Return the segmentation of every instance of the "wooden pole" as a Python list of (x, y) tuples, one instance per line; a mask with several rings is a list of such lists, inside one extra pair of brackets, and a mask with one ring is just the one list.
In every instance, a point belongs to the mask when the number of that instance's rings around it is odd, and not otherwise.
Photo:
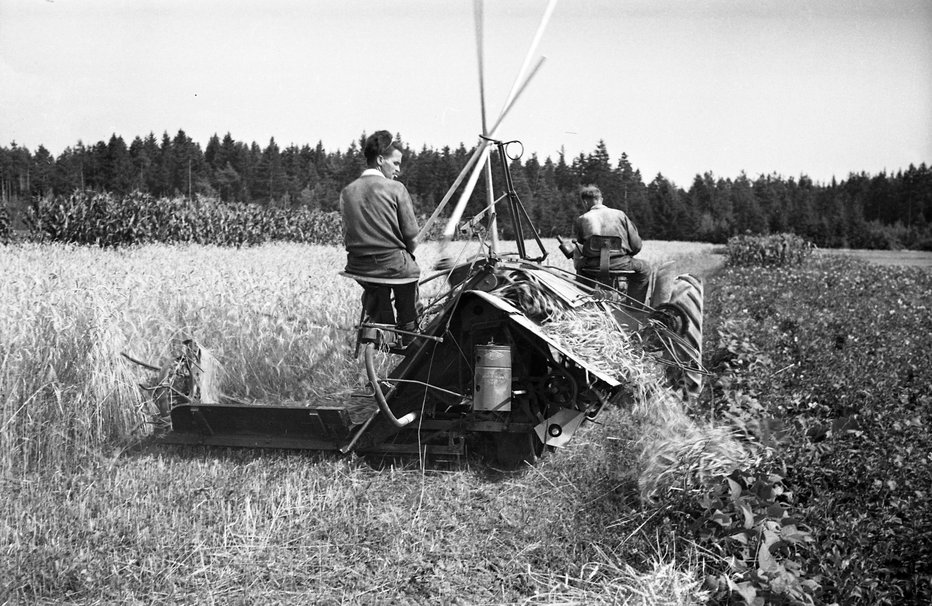
[[(474, 178), (469, 180), (472, 182), (472, 187), (467, 186), (452, 213), (444, 232), (445, 235), (454, 233), (456, 224), (461, 218), (467, 202), (475, 186)], [(491, 133), (487, 136), (494, 139), (494, 137), (505, 115), (511, 108), (525, 89), (530, 80), (537, 72), (543, 63), (544, 59), (543, 56), (537, 63), (535, 68), (528, 77), (518, 89), (516, 94), (511, 101), (506, 107), (493, 126)], [(483, 139), (481, 144), (485, 160), (488, 161), (491, 142), (487, 139)], [(461, 177), (469, 169), (467, 168), (461, 173)], [(455, 184), (454, 189), (459, 185), (459, 179)], [(446, 197), (442, 204), (446, 204)], [(435, 214), (439, 213), (439, 207)]]
[(460, 198), (449, 219), (443, 235), (447, 239), (451, 239), (455, 233), (456, 226), (462, 216), (465, 206), (469, 199), (473, 191), (481, 173), (481, 167), (488, 159), (491, 147), (487, 142), (482, 148), (482, 153), (470, 177)]
[(492, 178), (491, 159), (491, 155), (486, 163), (485, 168), (487, 188), (487, 201), (490, 208), (489, 224), (490, 238), (490, 247), (492, 252), (495, 253), (499, 250), (499, 243), (496, 211), (494, 207), (494, 198)]
[(474, 0), (474, 9), (477, 45), (477, 54), (479, 74), (480, 105), (481, 109), (482, 127), (482, 131), (483, 135), (487, 135), (486, 108), (484, 88), (483, 28), (483, 4), (482, 0)]
[(462, 182), (466, 175), (473, 167), (484, 149), (489, 143), (483, 140), (474, 152), (458, 176), (432, 214), (422, 227), (416, 237), (418, 241), (422, 241), (432, 224), (435, 222), (441, 212), (452, 197), (456, 190)]
[[(503, 107), (501, 115), (504, 116), (507, 110), (519, 93), (518, 89), (519, 83), (523, 80), (531, 61), (531, 57), (533, 56), (556, 6), (557, 0), (550, 0), (533, 39), (530, 45), (521, 68), (516, 78), (511, 91)], [(527, 80), (524, 81), (526, 86)]]
[[(487, 118), (484, 87), (484, 63), (483, 52), (484, 48), (483, 33), (483, 0), (474, 0), (479, 77), (480, 100), (482, 124), (482, 132), (484, 136), (488, 136)], [(494, 207), (490, 211), (489, 221), (490, 241), (490, 248), (492, 253), (497, 253), (499, 246), (497, 228), (497, 220)], [(491, 156), (485, 163), (485, 169), (487, 196), (487, 201), (490, 208), (494, 203), (494, 196), (491, 166)]]

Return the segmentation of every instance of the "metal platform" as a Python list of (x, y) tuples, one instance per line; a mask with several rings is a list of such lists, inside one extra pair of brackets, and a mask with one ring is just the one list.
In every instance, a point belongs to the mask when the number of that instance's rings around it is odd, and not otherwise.
[(217, 404), (189, 404), (176, 406), (171, 411), (172, 431), (164, 436), (164, 441), (169, 443), (268, 448), (286, 448), (320, 450), (337, 450), (351, 439), (354, 429), (359, 426), (353, 423), (347, 410), (339, 407), (284, 407)]

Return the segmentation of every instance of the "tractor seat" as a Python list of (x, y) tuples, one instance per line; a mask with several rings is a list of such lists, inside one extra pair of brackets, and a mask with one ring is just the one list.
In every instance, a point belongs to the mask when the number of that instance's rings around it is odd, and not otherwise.
[(634, 275), (635, 271), (630, 269), (616, 270), (610, 269), (611, 254), (620, 255), (628, 254), (622, 248), (622, 238), (617, 236), (603, 236), (593, 235), (586, 240), (582, 249), (583, 256), (587, 258), (599, 257), (599, 268), (580, 268), (577, 272), (586, 277), (594, 279), (608, 286), (613, 286), (619, 278)]
[(384, 277), (377, 277), (354, 274), (344, 271), (340, 271), (339, 275), (352, 279), (361, 284), (365, 284), (384, 285), (388, 286), (405, 284), (419, 281), (419, 277), (390, 278)]

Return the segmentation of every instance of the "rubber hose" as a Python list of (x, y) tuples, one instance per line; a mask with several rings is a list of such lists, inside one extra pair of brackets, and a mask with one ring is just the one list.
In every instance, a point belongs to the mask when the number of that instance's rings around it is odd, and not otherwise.
[(413, 411), (404, 416), (400, 419), (396, 418), (394, 414), (389, 407), (382, 391), (375, 368), (373, 353), (375, 347), (373, 343), (367, 343), (364, 350), (364, 355), (365, 363), (368, 379), (373, 389), (375, 398), (380, 410), (393, 425), (398, 428), (403, 428), (409, 424), (417, 418), (417, 412)]

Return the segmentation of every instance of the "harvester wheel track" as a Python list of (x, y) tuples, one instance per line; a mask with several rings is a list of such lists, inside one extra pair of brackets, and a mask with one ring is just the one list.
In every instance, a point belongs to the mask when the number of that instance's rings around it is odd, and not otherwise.
[[(703, 288), (700, 279), (688, 274), (678, 275), (673, 283), (670, 297), (663, 307), (676, 309), (681, 319), (679, 335), (690, 345), (690, 349), (676, 344), (677, 355), (692, 368), (701, 368), (702, 350), (702, 328)], [(695, 370), (684, 370), (676, 368), (675, 386), (687, 397), (698, 397), (702, 387), (702, 374)]]

